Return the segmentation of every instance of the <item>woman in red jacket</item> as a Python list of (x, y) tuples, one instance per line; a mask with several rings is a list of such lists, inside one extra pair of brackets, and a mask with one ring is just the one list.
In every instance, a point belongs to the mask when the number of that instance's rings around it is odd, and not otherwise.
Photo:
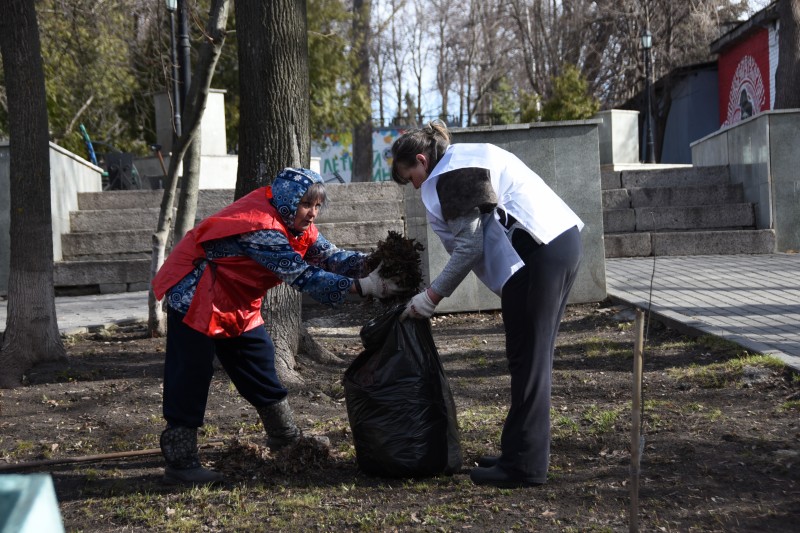
[(316, 172), (301, 168), (286, 168), (276, 177), (271, 187), (257, 189), (200, 223), (176, 245), (153, 281), (154, 294), (160, 299), (166, 296), (168, 323), (164, 384), (163, 412), (167, 425), (160, 438), (161, 450), (166, 462), (165, 481), (176, 483), (207, 483), (222, 480), (221, 474), (201, 467), (197, 450), (197, 428), (202, 425), (216, 355), (240, 394), (255, 407), (264, 425), (270, 449), (276, 450), (296, 442), (303, 437), (294, 422), (285, 389), (275, 372), (273, 343), (264, 326), (261, 311), (262, 297), (267, 290), (283, 282), (324, 304), (337, 305), (349, 293), (382, 298), (398, 293), (400, 289), (394, 281), (381, 278), (376, 270), (364, 277), (367, 254), (339, 249), (320, 234), (313, 222), (326, 201), (324, 182)]

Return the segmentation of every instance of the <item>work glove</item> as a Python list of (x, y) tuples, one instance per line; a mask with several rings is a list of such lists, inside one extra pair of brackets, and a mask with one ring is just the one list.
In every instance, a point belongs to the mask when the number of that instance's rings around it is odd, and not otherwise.
[(396, 281), (390, 278), (384, 278), (380, 276), (379, 271), (382, 265), (381, 264), (366, 277), (358, 279), (357, 287), (359, 290), (359, 294), (363, 297), (370, 296), (381, 299), (386, 298), (401, 293), (402, 289)]
[(401, 321), (407, 318), (421, 319), (422, 318), (430, 318), (433, 314), (437, 304), (435, 304), (429, 296), (426, 289), (416, 295), (407, 303), (406, 307), (400, 316)]

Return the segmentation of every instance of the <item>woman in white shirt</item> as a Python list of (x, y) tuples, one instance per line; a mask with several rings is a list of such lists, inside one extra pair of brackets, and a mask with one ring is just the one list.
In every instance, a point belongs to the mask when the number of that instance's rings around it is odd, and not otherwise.
[(514, 155), (494, 145), (466, 143), (451, 145), (449, 133), (442, 122), (434, 121), (422, 128), (408, 131), (395, 141), (392, 147), (392, 178), (401, 185), (410, 183), (420, 190), (429, 222), (451, 257), (442, 271), (428, 287), (410, 300), (401, 317), (426, 318), (432, 316), (438, 303), (453, 292), (471, 270), (485, 285), (500, 296), (506, 337), (506, 351), (511, 377), (511, 404), (501, 436), (501, 455), (481, 457), (470, 475), (474, 483), (504, 487), (534, 486), (545, 483), (549, 463), (551, 374), (556, 337), (570, 290), (575, 280), (582, 253), (580, 233), (584, 223), (544, 182), (541, 178)]

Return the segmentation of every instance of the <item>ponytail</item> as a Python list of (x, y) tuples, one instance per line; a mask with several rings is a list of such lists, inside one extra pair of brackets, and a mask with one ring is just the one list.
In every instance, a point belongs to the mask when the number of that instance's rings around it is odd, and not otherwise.
[(398, 175), (398, 165), (409, 167), (416, 164), (416, 154), (423, 154), (429, 159), (432, 169), (439, 161), (450, 144), (450, 134), (445, 123), (437, 119), (420, 128), (407, 131), (392, 144), (391, 150), (393, 159), (392, 166), (392, 179), (399, 184), (408, 183)]

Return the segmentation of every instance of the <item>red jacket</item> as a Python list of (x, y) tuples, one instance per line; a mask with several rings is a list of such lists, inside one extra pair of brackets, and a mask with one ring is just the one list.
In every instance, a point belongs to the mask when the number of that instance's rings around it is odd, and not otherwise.
[(283, 233), (294, 250), (304, 257), (309, 246), (315, 242), (318, 236), (318, 229), (313, 224), (297, 238), (287, 230), (278, 213), (269, 200), (272, 196), (270, 187), (262, 187), (252, 192), (206, 219), (193, 229), (174, 247), (152, 282), (155, 295), (160, 301), (166, 292), (192, 271), (199, 262), (209, 261), (198, 283), (194, 297), (184, 320), (185, 324), (211, 337), (224, 338), (237, 336), (262, 324), (261, 305), (264, 292), (282, 282), (276, 275), (247, 256), (236, 256), (207, 260), (202, 244), (208, 241), (259, 230), (275, 230)]

